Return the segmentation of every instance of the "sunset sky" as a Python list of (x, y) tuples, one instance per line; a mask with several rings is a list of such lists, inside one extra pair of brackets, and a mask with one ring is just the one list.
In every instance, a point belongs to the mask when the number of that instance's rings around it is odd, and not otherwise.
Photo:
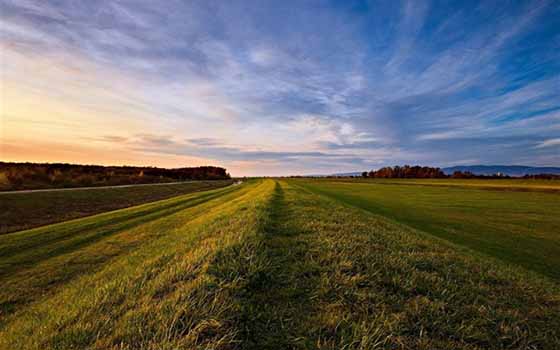
[(463, 164), (511, 164), (560, 166), (560, 1), (313, 1), (56, 1), (0, 0), (1, 89), (0, 94), (0, 160), (178, 167), (201, 165), (225, 166), (234, 176), (332, 173), (366, 170), (386, 165), (413, 164), (440, 166)]

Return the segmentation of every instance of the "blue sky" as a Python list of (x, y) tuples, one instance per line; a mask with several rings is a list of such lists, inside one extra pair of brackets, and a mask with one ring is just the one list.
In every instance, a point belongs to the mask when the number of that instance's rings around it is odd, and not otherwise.
[(60, 1), (0, 0), (0, 43), (2, 51), (2, 158), (8, 160), (59, 161), (177, 166), (211, 164), (226, 166), (235, 175), (276, 175), (357, 171), (404, 163), (425, 165), (490, 164), (560, 165), (560, 1), (160, 1)]

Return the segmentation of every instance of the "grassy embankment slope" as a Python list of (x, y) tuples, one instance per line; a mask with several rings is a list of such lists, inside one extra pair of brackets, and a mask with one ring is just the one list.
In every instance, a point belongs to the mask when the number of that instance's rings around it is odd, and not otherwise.
[(213, 181), (192, 181), (179, 184), (143, 185), (126, 187), (84, 189), (76, 189), (60, 191), (52, 191), (25, 193), (0, 193), (0, 234), (17, 231), (95, 214), (181, 195), (198, 191), (202, 191), (226, 186), (232, 183), (232, 180), (217, 180)]
[(307, 190), (302, 181), (251, 181), (243, 185), (183, 196), (159, 202), (32, 230), (0, 236), (0, 273), (2, 313), (0, 321), (0, 349), (59, 349), (82, 348), (145, 349), (283, 349), (289, 348), (354, 349), (394, 348), (436, 349), (555, 349), (560, 343), (560, 291), (557, 284), (536, 274), (487, 258), (472, 255), (404, 226)]
[(560, 280), (560, 183), (556, 181), (521, 180), (435, 180), (385, 179), (365, 180), (302, 180), (298, 182), (301, 186), (349, 205), (367, 210), (452, 242)]

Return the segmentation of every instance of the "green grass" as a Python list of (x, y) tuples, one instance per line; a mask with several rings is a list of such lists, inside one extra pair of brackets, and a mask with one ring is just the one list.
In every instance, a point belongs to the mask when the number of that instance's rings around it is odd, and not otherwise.
[(194, 192), (227, 186), (233, 182), (229, 180), (221, 181), (196, 181), (179, 184), (145, 185), (115, 188), (77, 189), (66, 191), (56, 191), (25, 193), (0, 193), (0, 234), (17, 231), (91, 215), (108, 211), (132, 206)]
[(550, 191), (542, 191), (544, 185), (540, 182), (509, 180), (441, 180), (395, 180), (354, 181), (304, 180), (299, 182), (301, 186), (339, 201), (391, 219), (452, 242), (543, 274), (556, 279), (560, 280), (560, 192)]
[(4, 307), (0, 318), (0, 349), (557, 349), (560, 342), (560, 290), (557, 283), (538, 274), (451, 245), (408, 227), (318, 193), (302, 181), (248, 181), (243, 185), (198, 193), (37, 229), (0, 236), (0, 248), (9, 255), (0, 254), (0, 294)]
[(501, 189), (509, 191), (532, 191), (555, 192), (560, 192), (560, 181), (556, 180), (530, 179), (453, 179), (449, 178), (443, 179), (387, 179), (377, 178), (373, 179), (369, 178), (326, 178), (322, 181), (337, 182), (364, 183), (410, 185), (441, 186), (452, 187), (462, 187), (482, 189), (500, 190)]

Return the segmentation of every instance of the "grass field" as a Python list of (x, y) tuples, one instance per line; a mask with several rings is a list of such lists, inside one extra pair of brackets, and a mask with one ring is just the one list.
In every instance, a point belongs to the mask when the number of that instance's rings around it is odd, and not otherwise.
[(27, 193), (0, 193), (0, 234), (31, 228), (122, 208), (172, 197), (188, 193), (226, 186), (233, 182), (229, 180), (217, 181), (198, 181), (186, 182), (181, 184), (145, 185), (126, 187), (86, 189), (74, 189), (67, 191), (51, 191)]
[[(326, 190), (350, 184), (295, 180), (254, 180), (242, 185), (183, 195), (158, 202), (20, 232), (0, 235), (0, 349), (557, 349), (560, 341), (560, 287), (555, 279), (471, 250), (457, 247), (431, 235), (354, 205)], [(354, 191), (360, 194), (373, 190), (359, 187)]]
[(528, 179), (389, 179), (377, 178), (373, 179), (355, 178), (323, 178), (318, 180), (332, 182), (337, 182), (379, 184), (410, 185), (438, 186), (443, 187), (457, 187), (496, 190), (517, 191), (546, 192), (560, 192), (560, 181), (556, 180)]
[(317, 193), (328, 196), (343, 203), (375, 213), (455, 243), (560, 280), (560, 192), (554, 190), (560, 188), (557, 181), (521, 181), (517, 183), (513, 180), (401, 180), (338, 181), (320, 180), (301, 180), (300, 185)]

